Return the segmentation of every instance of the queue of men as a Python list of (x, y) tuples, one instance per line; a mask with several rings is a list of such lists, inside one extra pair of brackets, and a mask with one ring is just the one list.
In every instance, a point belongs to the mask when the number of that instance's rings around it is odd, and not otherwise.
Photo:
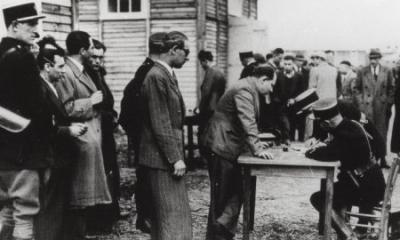
[[(93, 39), (86, 32), (74, 31), (69, 34), (66, 40), (68, 54), (60, 47), (52, 37), (44, 37), (37, 44), (39, 48), (38, 52), (33, 51), (34, 42), (40, 37), (37, 32), (38, 20), (45, 17), (38, 15), (33, 2), (2, 9), (8, 34), (1, 40), (0, 49), (1, 106), (29, 120), (29, 125), (20, 131), (10, 132), (1, 127), (0, 133), (1, 143), (0, 180), (1, 184), (0, 239), (4, 240), (13, 239), (85, 239), (91, 231), (111, 229), (112, 225), (120, 216), (119, 203), (119, 170), (116, 159), (115, 140), (112, 132), (117, 125), (117, 116), (113, 108), (113, 97), (104, 79), (105, 70), (103, 64), (104, 45)], [(92, 220), (101, 218), (97, 222)]]
[[(38, 41), (39, 51), (35, 52), (32, 47), (38, 38), (37, 25), (42, 16), (38, 14), (33, 4), (24, 4), (4, 9), (3, 13), (8, 31), (0, 44), (0, 106), (30, 120), (28, 127), (13, 133), (0, 127), (0, 204), (0, 239), (73, 240), (87, 239), (91, 232), (109, 230), (115, 221), (121, 217), (119, 206), (119, 173), (113, 132), (119, 122), (133, 143), (137, 170), (136, 201), (138, 213), (136, 227), (157, 240), (190, 240), (193, 236), (191, 214), (185, 180), (186, 166), (184, 154), (183, 127), (186, 109), (174, 70), (183, 67), (190, 54), (187, 35), (177, 31), (153, 33), (149, 39), (149, 56), (137, 70), (133, 79), (125, 88), (119, 120), (114, 109), (114, 98), (105, 80), (104, 54), (107, 48), (84, 31), (72, 31), (66, 39), (67, 54), (50, 36)], [(385, 185), (381, 168), (386, 166), (386, 138), (391, 108), (394, 102), (398, 109), (400, 97), (390, 70), (378, 63), (382, 56), (378, 50), (372, 50), (369, 55), (371, 64), (355, 74), (349, 61), (342, 61), (338, 67), (333, 65), (334, 51), (312, 53), (310, 66), (302, 55), (284, 55), (284, 49), (278, 48), (265, 57), (242, 51), (239, 56), (244, 68), (238, 81), (228, 87), (225, 74), (213, 64), (214, 57), (210, 51), (202, 50), (198, 53), (198, 59), (204, 72), (199, 109), (199, 135), (200, 153), (207, 162), (210, 180), (210, 205), (206, 239), (234, 239), (242, 203), (241, 171), (237, 163), (238, 156), (245, 151), (266, 160), (275, 158), (269, 151), (270, 146), (259, 139), (259, 132), (272, 131), (278, 138), (277, 144), (290, 145), (292, 141), (318, 138), (321, 143), (313, 145), (306, 153), (307, 157), (322, 161), (341, 160), (341, 170), (334, 188), (334, 209), (340, 215), (342, 208), (359, 204), (361, 213), (370, 213), (373, 207), (382, 200)], [(298, 110), (299, 95), (312, 88), (321, 100)], [(396, 115), (391, 146), (396, 153), (400, 146), (400, 121)], [(317, 192), (311, 196), (311, 204), (319, 211), (324, 198), (323, 193)]]

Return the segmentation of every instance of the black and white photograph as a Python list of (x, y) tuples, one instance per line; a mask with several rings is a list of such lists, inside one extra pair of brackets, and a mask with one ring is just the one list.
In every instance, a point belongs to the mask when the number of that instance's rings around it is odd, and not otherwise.
[(400, 187), (396, 184), (400, 170), (400, 54), (400, 0), (48, 0), (0, 0), (0, 240), (400, 240)]

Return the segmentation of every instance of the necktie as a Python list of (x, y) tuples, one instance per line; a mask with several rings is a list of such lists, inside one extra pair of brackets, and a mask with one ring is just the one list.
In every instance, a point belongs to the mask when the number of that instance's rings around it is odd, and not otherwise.
[(375, 82), (377, 79), (377, 70), (375, 65), (373, 69), (374, 69), (374, 73), (373, 71)]

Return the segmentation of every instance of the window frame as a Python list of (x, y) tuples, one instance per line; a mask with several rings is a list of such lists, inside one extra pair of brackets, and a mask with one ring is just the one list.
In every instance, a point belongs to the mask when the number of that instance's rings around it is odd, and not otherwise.
[[(108, 7), (108, 0), (100, 0), (100, 11), (99, 18), (102, 20), (131, 19), (144, 19), (148, 17), (149, 11), (149, 6), (148, 4), (149, 0), (140, 0), (141, 2), (141, 11), (139, 12), (109, 12)], [(116, 0), (119, 1), (121, 0)]]

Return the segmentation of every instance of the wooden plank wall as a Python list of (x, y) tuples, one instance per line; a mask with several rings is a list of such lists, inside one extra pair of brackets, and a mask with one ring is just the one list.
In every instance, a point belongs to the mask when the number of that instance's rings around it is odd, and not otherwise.
[(97, 0), (81, 0), (79, 1), (78, 2), (78, 10), (79, 20), (78, 29), (81, 30), (88, 32), (93, 38), (98, 39), (102, 39), (102, 36), (100, 34), (100, 28), (101, 28), (99, 20), (99, 1)]
[(120, 107), (120, 102), (122, 98), (124, 88), (133, 77), (136, 70), (144, 60), (147, 55), (146, 50), (146, 22), (143, 18), (138, 20), (127, 20), (103, 21), (103, 41), (107, 48), (107, 51), (105, 55), (105, 63), (108, 74), (106, 76), (106, 80), (112, 90), (115, 100), (115, 106), (118, 110)]
[(207, 0), (206, 5), (206, 38), (205, 49), (212, 51), (215, 57), (216, 65), (227, 74), (227, 70), (228, 38), (228, 5), (227, 0)]
[(61, 46), (65, 47), (65, 41), (68, 33), (72, 31), (72, 10), (70, 6), (64, 6), (56, 4), (42, 2), (42, 12), (46, 17), (42, 23), (44, 33), (53, 36)]
[(257, 19), (257, 1), (259, 0), (243, 0), (243, 6), (242, 10), (243, 12), (243, 16), (248, 18), (251, 19)]

